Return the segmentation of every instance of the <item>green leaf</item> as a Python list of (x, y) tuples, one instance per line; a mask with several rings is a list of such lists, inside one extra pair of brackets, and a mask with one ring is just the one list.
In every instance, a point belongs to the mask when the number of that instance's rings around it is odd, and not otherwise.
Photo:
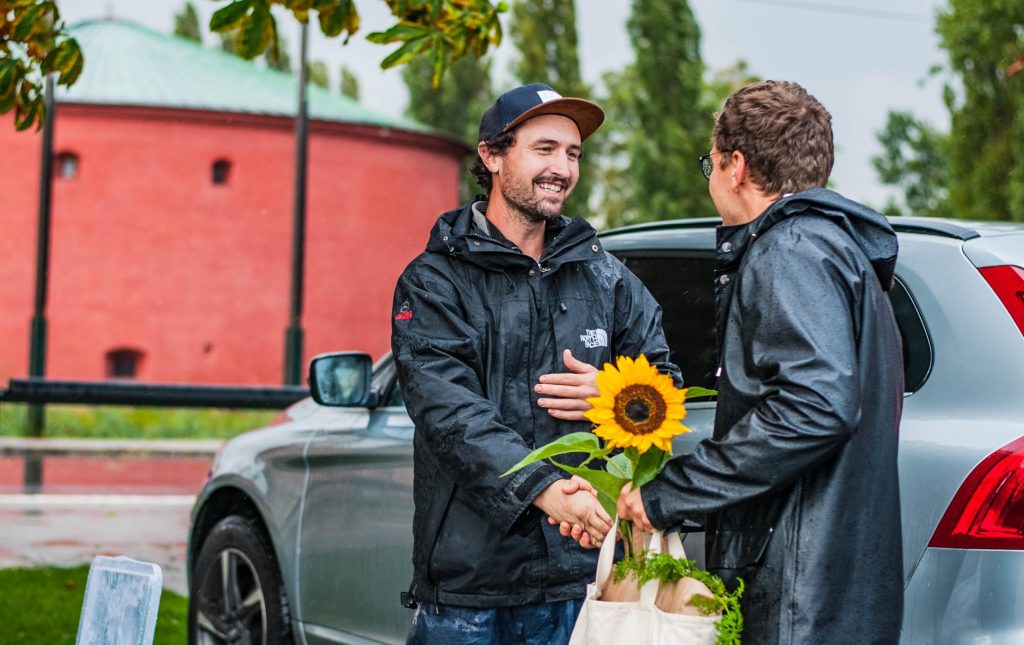
[(379, 66), (383, 69), (388, 69), (405, 63), (412, 59), (429, 46), (430, 41), (423, 37), (419, 37), (408, 42), (384, 59)]
[(590, 482), (598, 492), (598, 498), (603, 507), (610, 516), (614, 517), (616, 510), (616, 504), (622, 489), (630, 480), (620, 477), (605, 471), (581, 467), (573, 467), (557, 463), (552, 460), (555, 465), (569, 473), (576, 475)]
[(659, 448), (653, 446), (639, 456), (635, 471), (632, 480), (634, 488), (639, 488), (654, 479), (663, 466), (667, 454)]
[(211, 16), (209, 27), (211, 31), (218, 32), (228, 30), (237, 26), (245, 17), (252, 6), (253, 0), (237, 0), (227, 6), (220, 9)]
[(429, 33), (428, 30), (419, 25), (408, 23), (400, 23), (383, 32), (373, 32), (367, 36), (367, 40), (375, 44), (386, 44), (400, 41), (404, 42), (425, 36)]
[(254, 58), (263, 52), (276, 37), (275, 21), (266, 4), (261, 0), (253, 6), (253, 12), (243, 20), (239, 31), (237, 52), (239, 56), (248, 59)]
[(353, 33), (359, 29), (359, 16), (351, 0), (344, 0), (336, 4), (320, 10), (318, 14), (318, 19), (322, 32), (329, 37), (334, 37), (343, 32)]
[(686, 389), (686, 396), (687, 400), (697, 398), (717, 396), (718, 391), (701, 387), (690, 387)]
[(16, 81), (20, 75), (20, 71), (17, 62), (11, 59), (0, 59), (0, 96), (6, 96), (13, 93)]
[(76, 42), (74, 48), (74, 54), (67, 68), (62, 71), (57, 80), (59, 85), (69, 86), (76, 82), (82, 71), (84, 66), (84, 57)]
[(633, 464), (625, 454), (621, 453), (607, 460), (607, 471), (623, 479), (631, 480), (633, 475)]
[(558, 439), (535, 450), (528, 455), (501, 476), (507, 476), (521, 469), (530, 464), (558, 455), (570, 453), (585, 453), (591, 456), (602, 451), (599, 440), (596, 435), (589, 432), (577, 432), (562, 436)]
[(52, 18), (54, 7), (53, 2), (42, 2), (23, 11), (16, 12), (11, 37), (13, 41), (23, 42), (33, 35), (51, 29), (53, 23)]

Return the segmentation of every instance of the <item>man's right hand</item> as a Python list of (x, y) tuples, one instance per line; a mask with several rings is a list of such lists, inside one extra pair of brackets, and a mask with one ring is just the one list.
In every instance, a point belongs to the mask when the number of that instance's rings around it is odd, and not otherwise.
[[(550, 523), (568, 527), (574, 539), (580, 542), (581, 546), (590, 547), (599, 546), (610, 530), (612, 521), (599, 502), (590, 484), (575, 476), (571, 479), (554, 482), (539, 495), (533, 503), (548, 516)], [(562, 535), (570, 535), (563, 527)]]

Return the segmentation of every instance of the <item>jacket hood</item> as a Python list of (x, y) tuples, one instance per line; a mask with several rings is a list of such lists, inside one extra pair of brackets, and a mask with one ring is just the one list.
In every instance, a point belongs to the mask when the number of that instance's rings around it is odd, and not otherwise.
[(816, 188), (785, 197), (775, 202), (751, 224), (750, 232), (754, 237), (762, 235), (775, 224), (788, 218), (806, 213), (826, 217), (841, 227), (863, 251), (871, 263), (884, 290), (889, 290), (894, 282), (894, 271), (898, 250), (898, 241), (895, 233), (885, 216), (870, 208), (846, 198), (836, 192), (822, 188)]

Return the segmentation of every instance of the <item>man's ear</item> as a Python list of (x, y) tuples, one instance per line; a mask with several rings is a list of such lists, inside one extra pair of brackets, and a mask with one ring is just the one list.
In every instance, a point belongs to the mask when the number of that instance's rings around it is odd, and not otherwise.
[(730, 176), (730, 187), (733, 192), (738, 191), (739, 187), (745, 182), (749, 181), (749, 170), (747, 166), (745, 157), (741, 151), (735, 150), (730, 153), (731, 163), (729, 168)]
[(477, 149), (478, 153), (486, 168), (492, 173), (497, 173), (500, 168), (499, 155), (494, 154), (486, 143), (482, 141), (478, 143)]

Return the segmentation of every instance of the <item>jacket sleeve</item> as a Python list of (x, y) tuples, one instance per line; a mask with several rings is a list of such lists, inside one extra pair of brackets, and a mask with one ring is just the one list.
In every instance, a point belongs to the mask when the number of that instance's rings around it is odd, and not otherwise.
[(399, 279), (395, 292), (392, 331), (392, 348), (406, 406), (422, 442), (416, 448), (426, 447), (447, 476), (451, 478), (478, 512), (500, 531), (507, 532), (545, 488), (562, 477), (561, 472), (548, 463), (537, 463), (506, 477), (500, 476), (532, 451), (521, 436), (503, 423), (499, 409), (484, 396), (482, 384), (481, 336), (477, 325), (470, 320), (457, 291), (449, 280), (430, 267), (413, 265)]
[(683, 380), (679, 367), (670, 360), (670, 352), (662, 325), (662, 311), (660, 306), (641, 281), (624, 264), (621, 268), (623, 278), (617, 283), (615, 297), (615, 330), (611, 350), (613, 358), (622, 355), (635, 357), (642, 353), (646, 356), (649, 362), (663, 373), (671, 376), (677, 387), (683, 387)]
[(789, 486), (804, 473), (834, 456), (855, 430), (860, 416), (860, 392), (853, 312), (862, 280), (851, 249), (804, 240), (781, 251), (778, 241), (741, 275), (732, 309), (739, 309), (742, 353), (724, 367), (748, 371), (756, 385), (759, 402), (719, 438), (702, 440), (693, 453), (672, 458), (657, 479), (643, 488), (641, 493), (649, 518), (656, 527), (672, 526)]

